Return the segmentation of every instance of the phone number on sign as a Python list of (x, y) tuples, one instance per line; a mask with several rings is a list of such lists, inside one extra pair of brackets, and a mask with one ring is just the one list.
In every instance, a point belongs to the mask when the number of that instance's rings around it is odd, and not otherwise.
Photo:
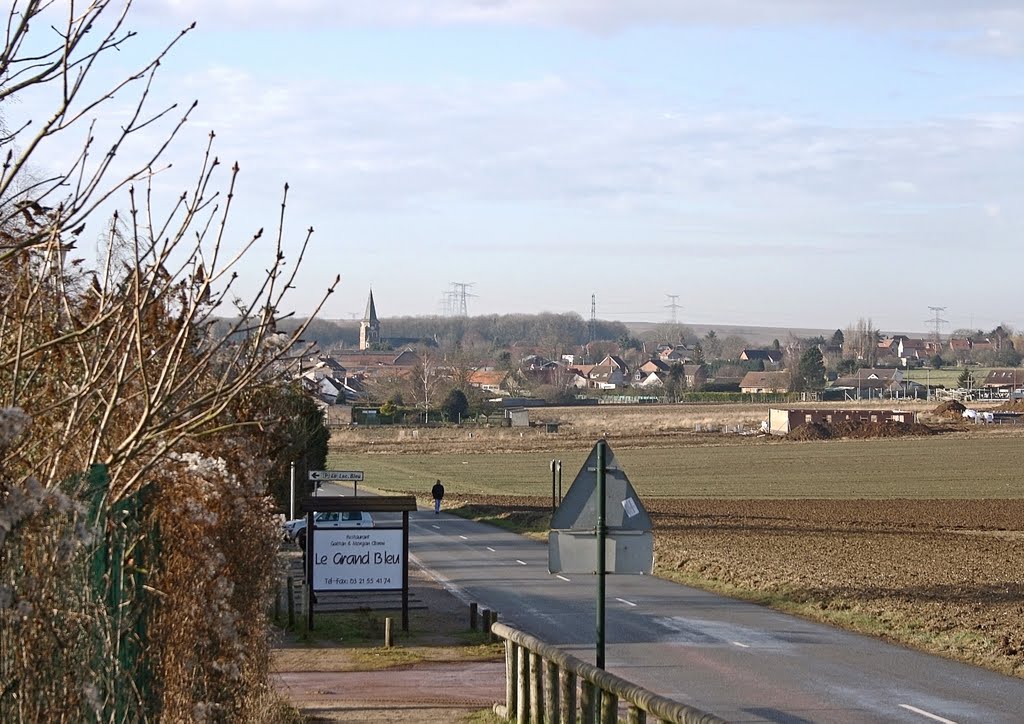
[(323, 581), (325, 585), (389, 585), (392, 581), (391, 577), (353, 577), (349, 578), (339, 577), (326, 577)]

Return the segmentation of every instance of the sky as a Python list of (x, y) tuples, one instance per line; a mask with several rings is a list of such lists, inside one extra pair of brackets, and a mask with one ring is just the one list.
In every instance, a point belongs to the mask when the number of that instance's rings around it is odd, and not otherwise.
[[(337, 0), (137, 0), (128, 23), (140, 34), (95, 72), (111, 79), (144, 60), (194, 19), (197, 24), (162, 64), (148, 103), (200, 103), (167, 154), (175, 166), (157, 179), (157, 189), (173, 199), (193, 176), (211, 129), (220, 159), (242, 167), (229, 229), (236, 245), (260, 227), (275, 228), (284, 183), (290, 185), (285, 237), (291, 255), (311, 225), (316, 231), (288, 304), (300, 315), (310, 312), (337, 273), (342, 282), (320, 315), (329, 319), (361, 319), (371, 287), (380, 317), (439, 314), (454, 283), (466, 285), (468, 314), (574, 312), (589, 319), (592, 299), (599, 319), (835, 329), (868, 317), (884, 331), (929, 331), (938, 306), (944, 333), (960, 328), (1024, 327), (1020, 277), (1024, 264), (1024, 6), (1015, 0), (632, 0), (391, 0), (373, 3)], [(268, 240), (240, 268), (242, 286), (259, 282), (271, 248)], [(95, 112), (99, 127), (123, 117), (114, 101)], [(12, 112), (31, 115), (45, 101), (29, 98)]]

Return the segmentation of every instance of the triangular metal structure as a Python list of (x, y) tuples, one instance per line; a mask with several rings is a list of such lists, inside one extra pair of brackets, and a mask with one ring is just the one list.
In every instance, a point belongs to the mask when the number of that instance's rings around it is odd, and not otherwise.
[[(605, 442), (605, 477), (606, 525), (609, 530), (626, 530), (651, 531), (653, 527), (651, 519), (609, 446)], [(597, 485), (598, 443), (593, 449), (566, 493), (560, 505), (551, 518), (550, 527), (556, 530), (594, 530), (597, 524), (598, 510)]]

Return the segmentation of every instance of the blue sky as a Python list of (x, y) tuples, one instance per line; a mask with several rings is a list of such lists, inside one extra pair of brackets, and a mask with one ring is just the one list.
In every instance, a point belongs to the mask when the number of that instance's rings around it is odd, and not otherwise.
[[(160, 179), (170, 197), (195, 165), (209, 129), (217, 131), (217, 153), (243, 167), (232, 230), (240, 241), (258, 226), (273, 227), (282, 183), (291, 184), (288, 235), (297, 242), (309, 225), (317, 232), (291, 303), (300, 315), (309, 310), (336, 272), (343, 282), (321, 316), (345, 319), (362, 313), (371, 284), (380, 316), (435, 314), (452, 282), (472, 283), (469, 313), (589, 312), (593, 293), (600, 318), (659, 322), (670, 318), (669, 295), (678, 295), (678, 319), (692, 323), (838, 328), (867, 316), (887, 331), (925, 331), (930, 306), (944, 306), (948, 327), (1024, 325), (1021, 294), (1024, 151), (1024, 6), (1006, 1), (738, 0), (727, 2), (572, 0), (398, 0), (375, 4), (325, 0), (140, 0), (133, 13), (140, 38), (101, 71), (114, 77), (193, 19), (198, 25), (160, 70), (154, 99), (201, 102), (186, 131), (168, 152), (177, 169)], [(255, 283), (265, 263), (253, 257), (248, 282)]]

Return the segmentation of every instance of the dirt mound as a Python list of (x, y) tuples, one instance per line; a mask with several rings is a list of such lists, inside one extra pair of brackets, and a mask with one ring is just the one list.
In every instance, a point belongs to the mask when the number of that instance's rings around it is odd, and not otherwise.
[(937, 416), (949, 418), (961, 418), (963, 412), (966, 408), (963, 404), (956, 400), (950, 400), (942, 403), (931, 412)]
[(1000, 411), (1017, 412), (1024, 412), (1024, 400), (1013, 400), (1002, 404), (993, 409)]
[(793, 429), (786, 435), (787, 439), (802, 441), (815, 440), (824, 440), (831, 439), (833, 436), (830, 426), (820, 423), (808, 423), (800, 426)]
[(934, 430), (926, 425), (918, 423), (884, 422), (854, 422), (850, 421), (832, 424), (818, 423), (809, 423), (795, 428), (787, 435), (787, 439), (803, 441), (812, 440), (823, 440), (843, 438), (852, 439), (866, 439), (909, 436), (910, 435), (928, 435), (933, 434)]

